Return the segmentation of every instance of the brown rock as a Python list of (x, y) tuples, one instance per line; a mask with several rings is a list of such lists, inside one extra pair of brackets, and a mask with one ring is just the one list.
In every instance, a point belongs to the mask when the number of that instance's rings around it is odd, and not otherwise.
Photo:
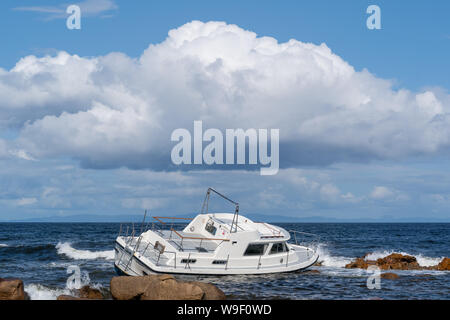
[(149, 285), (153, 282), (157, 281), (156, 276), (143, 276), (139, 277), (125, 276), (120, 276), (118, 277), (113, 277), (110, 282), (110, 290), (113, 298), (119, 300), (133, 300), (140, 299), (140, 297), (146, 290)]
[(450, 271), (450, 258), (445, 257), (439, 264), (438, 263), (437, 270), (444, 271)]
[(152, 282), (147, 288), (144, 293), (141, 297), (141, 300), (202, 300), (205, 293), (199, 286), (191, 283), (185, 282), (179, 282), (172, 278), (168, 278), (166, 279)]
[(369, 265), (374, 265), (378, 266), (381, 270), (415, 270), (426, 269), (419, 265), (415, 257), (407, 255), (397, 254), (399, 253), (394, 253), (386, 257), (375, 260), (377, 261), (370, 260), (366, 260), (367, 254), (360, 258), (358, 258), (344, 267), (349, 268), (356, 268), (367, 269)]
[(394, 269), (399, 270), (417, 270), (421, 268), (417, 261), (415, 257), (407, 255), (404, 255), (396, 253), (393, 253), (388, 256), (384, 258), (381, 258), (376, 261), (377, 266), (384, 270)]
[(23, 281), (19, 279), (1, 279), (0, 277), (0, 300), (24, 300), (26, 299), (26, 295), (24, 291), (24, 288)]
[(79, 291), (79, 294), (80, 298), (93, 299), (97, 299), (97, 300), (105, 298), (103, 296), (103, 295), (100, 290), (89, 287), (91, 286), (85, 285), (87, 286), (83, 286)]
[(344, 267), (346, 268), (356, 268), (367, 269), (369, 265), (367, 261), (366, 261), (363, 256), (362, 258), (357, 258), (355, 261), (351, 262)]
[(119, 300), (130, 300), (134, 299), (141, 300), (200, 300), (204, 299), (213, 300), (220, 300), (225, 299), (225, 294), (218, 288), (211, 284), (196, 282), (191, 282), (177, 281), (172, 275), (147, 275), (149, 276), (131, 277), (125, 276), (112, 278), (110, 285), (111, 293), (113, 298)]
[(199, 287), (203, 290), (204, 294), (202, 300), (226, 300), (226, 296), (223, 291), (219, 289), (219, 288), (212, 284), (196, 281), (191, 283)]
[(399, 275), (398, 275), (394, 273), (382, 273), (381, 276), (381, 278), (385, 279), (389, 279), (391, 280), (399, 278)]

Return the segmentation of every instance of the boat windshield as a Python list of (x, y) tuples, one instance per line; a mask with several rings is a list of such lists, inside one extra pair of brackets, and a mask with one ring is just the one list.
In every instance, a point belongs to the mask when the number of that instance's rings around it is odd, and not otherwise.
[(278, 253), (287, 252), (286, 242), (279, 242), (277, 243), (273, 243), (272, 248), (271, 246), (270, 254), (274, 254)]

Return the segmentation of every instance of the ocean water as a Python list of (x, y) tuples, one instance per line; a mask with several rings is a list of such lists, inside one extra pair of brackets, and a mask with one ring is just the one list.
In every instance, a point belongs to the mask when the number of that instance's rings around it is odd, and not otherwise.
[[(182, 279), (208, 281), (215, 284), (233, 299), (450, 299), (450, 272), (438, 271), (393, 271), (401, 276), (396, 280), (381, 279), (381, 289), (369, 289), (366, 284), (370, 273), (365, 270), (344, 268), (346, 263), (369, 252), (371, 258), (383, 257), (393, 252), (398, 252), (415, 256), (421, 266), (437, 265), (444, 257), (450, 257), (450, 224), (437, 223), (423, 224), (418, 223), (398, 224), (288, 223), (274, 223), (286, 229), (314, 233), (320, 236), (319, 253), (322, 266), (310, 267), (309, 271), (259, 276), (225, 276), (219, 277), (177, 276)], [(0, 278), (16, 277), (24, 280), (25, 288), (31, 299), (54, 299), (61, 294), (70, 294), (74, 286), (68, 279), (77, 267), (81, 272), (81, 284), (87, 284), (108, 292), (110, 278), (114, 276), (114, 241), (118, 233), (120, 224), (116, 223), (0, 223)]]

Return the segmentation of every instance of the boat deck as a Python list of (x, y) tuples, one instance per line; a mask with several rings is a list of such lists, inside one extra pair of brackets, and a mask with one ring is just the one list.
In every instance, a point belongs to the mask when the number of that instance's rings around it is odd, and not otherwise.
[(173, 232), (169, 230), (159, 230), (158, 233), (162, 238), (175, 247), (178, 251), (185, 252), (190, 252), (211, 253), (215, 251), (219, 244), (217, 240), (216, 241), (210, 240), (203, 240), (204, 236), (200, 234), (190, 233), (186, 233), (181, 231)]

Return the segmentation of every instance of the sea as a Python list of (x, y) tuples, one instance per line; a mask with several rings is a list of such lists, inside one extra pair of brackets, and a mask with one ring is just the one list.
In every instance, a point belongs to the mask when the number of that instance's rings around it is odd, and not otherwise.
[[(222, 289), (229, 298), (241, 300), (252, 299), (415, 299), (450, 299), (450, 271), (392, 271), (400, 276), (396, 279), (381, 279), (378, 285), (374, 285), (374, 272), (358, 269), (346, 269), (345, 265), (356, 258), (368, 254), (370, 259), (382, 258), (394, 252), (415, 256), (421, 266), (435, 266), (445, 257), (450, 257), (450, 223), (272, 223), (286, 229), (317, 234), (320, 238), (318, 245), (320, 266), (314, 266), (305, 271), (257, 276), (222, 276), (218, 277), (192, 276), (176, 276), (182, 280), (196, 280), (210, 282)], [(78, 286), (87, 285), (100, 289), (108, 296), (110, 279), (116, 275), (114, 268), (114, 242), (119, 232), (120, 223), (0, 223), (0, 278), (21, 278), (24, 282), (26, 291), (32, 300), (51, 300), (62, 294), (72, 294)], [(79, 282), (73, 280), (76, 272), (79, 276)]]

